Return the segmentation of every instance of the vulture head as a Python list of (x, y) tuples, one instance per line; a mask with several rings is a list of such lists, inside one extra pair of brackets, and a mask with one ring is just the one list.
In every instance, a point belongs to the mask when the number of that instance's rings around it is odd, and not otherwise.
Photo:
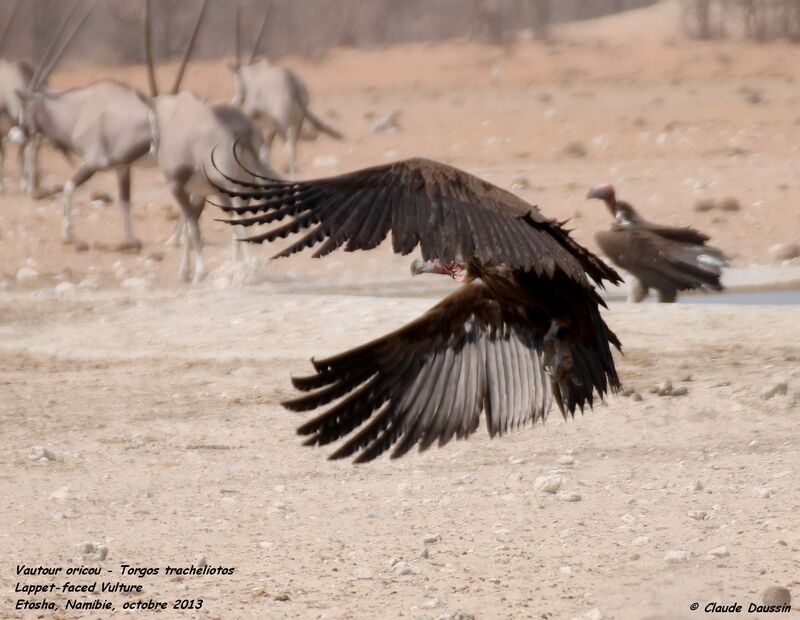
[(616, 196), (614, 188), (612, 185), (607, 183), (596, 186), (589, 190), (587, 195), (587, 199), (598, 199), (603, 200), (613, 215), (616, 215), (617, 205)]
[(426, 261), (420, 258), (416, 258), (411, 264), (410, 269), (412, 276), (427, 273), (446, 275), (459, 282), (467, 282), (475, 278), (467, 276), (467, 270), (466, 266), (456, 262), (445, 263), (437, 259)]

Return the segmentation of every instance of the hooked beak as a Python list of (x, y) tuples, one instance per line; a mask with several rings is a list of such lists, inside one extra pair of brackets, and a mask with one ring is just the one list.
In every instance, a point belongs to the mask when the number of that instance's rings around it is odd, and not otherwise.
[(420, 258), (417, 258), (412, 262), (410, 267), (411, 275), (414, 276), (427, 272), (426, 265), (425, 261)]

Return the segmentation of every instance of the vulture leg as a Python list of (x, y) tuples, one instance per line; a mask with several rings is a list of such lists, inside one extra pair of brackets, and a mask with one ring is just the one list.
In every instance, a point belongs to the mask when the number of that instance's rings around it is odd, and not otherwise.
[(640, 280), (638, 278), (634, 278), (628, 298), (629, 303), (640, 303), (646, 298), (649, 292), (649, 288)]
[(563, 379), (569, 375), (573, 365), (573, 359), (569, 344), (565, 341), (564, 334), (568, 326), (565, 322), (554, 319), (551, 324), (550, 328), (544, 338), (544, 365), (549, 371), (554, 380), (560, 383)]
[(675, 303), (677, 296), (677, 291), (673, 290), (658, 290), (658, 299), (659, 303)]

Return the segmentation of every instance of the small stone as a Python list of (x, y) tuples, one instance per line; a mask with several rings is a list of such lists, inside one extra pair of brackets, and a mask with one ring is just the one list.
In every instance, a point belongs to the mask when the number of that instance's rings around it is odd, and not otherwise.
[(779, 243), (771, 246), (768, 250), (768, 252), (773, 259), (777, 261), (791, 260), (800, 257), (800, 244), (796, 243)]
[(740, 203), (736, 198), (732, 197), (726, 197), (717, 203), (717, 208), (724, 211), (732, 212), (736, 212), (740, 211), (742, 207)]
[(674, 563), (680, 563), (688, 561), (688, 556), (686, 552), (681, 550), (670, 550), (666, 552), (664, 558), (665, 562), (673, 564)]
[(200, 554), (199, 554), (195, 557), (194, 564), (194, 565), (200, 568), (206, 567), (207, 565), (207, 561), (204, 555)]
[(66, 485), (54, 491), (50, 494), (49, 499), (54, 500), (62, 501), (68, 499), (69, 495), (70, 489), (69, 485)]
[(639, 536), (632, 541), (631, 544), (637, 546), (643, 546), (649, 544), (650, 540), (651, 539), (647, 536)]
[(752, 440), (748, 445), (749, 448), (754, 449), (758, 447), (759, 445), (758, 441), (756, 440)]
[(439, 607), (441, 601), (438, 597), (432, 597), (428, 599), (424, 602), (424, 607), (429, 608)]
[(370, 568), (365, 566), (361, 566), (356, 568), (353, 573), (355, 579), (360, 580), (369, 580), (373, 578), (373, 572)]
[(314, 158), (312, 162), (315, 168), (332, 169), (337, 168), (340, 164), (339, 160), (336, 156), (332, 155), (319, 155)]
[(61, 282), (54, 287), (54, 294), (61, 296), (66, 295), (72, 293), (76, 290), (76, 285), (69, 281)]
[(40, 273), (36, 270), (29, 267), (21, 267), (16, 273), (16, 279), (21, 282), (37, 280), (40, 276)]
[(774, 494), (773, 490), (767, 487), (754, 487), (752, 491), (752, 496), (759, 499), (768, 499)]
[(785, 395), (788, 390), (788, 382), (784, 380), (778, 380), (763, 388), (761, 392), (761, 398), (764, 400), (768, 400), (778, 395)]
[(393, 111), (382, 116), (372, 123), (369, 128), (372, 133), (388, 133), (392, 134), (397, 132), (400, 128), (399, 119), (400, 115), (400, 111)]
[(32, 446), (28, 452), (27, 459), (34, 461), (40, 461), (43, 459), (46, 461), (52, 461), (56, 460), (55, 455), (49, 450), (41, 446)]
[(560, 573), (566, 575), (570, 575), (572, 574), (572, 570), (570, 566), (562, 566), (558, 569)]
[(703, 484), (699, 481), (693, 481), (686, 486), (687, 490), (691, 492), (696, 492), (701, 491), (704, 489)]
[(263, 586), (258, 586), (249, 590), (249, 595), (254, 598), (258, 598), (266, 595), (266, 588)]
[(622, 519), (623, 523), (630, 524), (634, 522), (635, 521), (635, 517), (629, 513), (625, 513), (621, 516), (621, 521)]
[(674, 397), (679, 396), (683, 396), (688, 394), (688, 387), (686, 386), (678, 386), (680, 387), (673, 388), (673, 389), (669, 395)]
[(103, 543), (91, 542), (85, 542), (77, 545), (77, 550), (84, 561), (102, 561), (106, 559), (108, 553), (108, 549)]
[(573, 465), (575, 461), (573, 457), (570, 455), (563, 455), (558, 458), (558, 463), (561, 465)]
[(426, 544), (430, 544), (441, 541), (441, 537), (440, 534), (436, 533), (437, 534), (429, 534), (423, 537), (423, 542)]
[(775, 605), (786, 606), (791, 605), (791, 593), (787, 588), (780, 586), (769, 586), (762, 592), (762, 603), (765, 605)]
[(530, 182), (526, 177), (522, 176), (517, 176), (512, 179), (511, 184), (511, 189), (516, 191), (520, 191), (525, 190), (530, 188)]
[(283, 602), (289, 601), (291, 596), (287, 593), (279, 593), (273, 597), (273, 600)]
[(650, 482), (645, 483), (642, 485), (642, 489), (647, 490), (662, 490), (668, 487), (668, 482), (665, 480), (655, 480)]
[(697, 520), (707, 520), (709, 517), (708, 513), (704, 510), (688, 510), (687, 515), (690, 519)]
[(581, 615), (573, 617), (572, 620), (602, 620), (602, 614), (598, 608), (594, 608)]
[(708, 198), (703, 198), (696, 201), (693, 208), (697, 212), (705, 212), (710, 211), (716, 208), (716, 203), (714, 199)]
[(392, 566), (392, 570), (396, 573), (402, 576), (415, 574), (417, 572), (413, 566), (406, 562), (402, 561), (398, 561)]
[(425, 547), (420, 555), (420, 558), (423, 559), (428, 559), (429, 557), (429, 551), (427, 547)]
[(721, 558), (728, 557), (730, 554), (725, 545), (718, 547), (714, 548), (708, 551), (708, 556), (716, 558)]
[(570, 502), (577, 502), (581, 501), (582, 497), (580, 494), (573, 492), (567, 492), (565, 493), (563, 492), (558, 494), (559, 499), (563, 501)]
[(554, 494), (559, 490), (563, 479), (558, 475), (548, 475), (546, 476), (541, 476), (536, 478), (533, 485), (534, 489), (545, 493)]
[(144, 278), (136, 277), (130, 277), (132, 278), (127, 278), (121, 282), (121, 287), (126, 289), (133, 290), (138, 290), (140, 291), (152, 289), (152, 283), (148, 280)]

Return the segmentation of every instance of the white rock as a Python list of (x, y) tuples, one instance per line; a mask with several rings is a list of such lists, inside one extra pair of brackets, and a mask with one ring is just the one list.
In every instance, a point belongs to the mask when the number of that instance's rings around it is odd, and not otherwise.
[(76, 290), (76, 286), (71, 282), (65, 281), (61, 282), (54, 287), (54, 291), (58, 296), (66, 295), (72, 293)]
[(687, 515), (690, 519), (697, 520), (707, 520), (709, 517), (708, 513), (704, 510), (688, 510)]
[(779, 243), (771, 246), (768, 250), (769, 255), (776, 261), (791, 260), (800, 257), (800, 243), (794, 243), (791, 242), (787, 243)]
[(32, 446), (28, 452), (27, 459), (34, 461), (38, 461), (43, 459), (47, 461), (52, 461), (56, 460), (55, 455), (49, 450), (41, 446)]
[(40, 273), (36, 270), (32, 268), (28, 267), (21, 267), (16, 273), (16, 279), (21, 282), (26, 281), (34, 281), (40, 277)]
[(624, 513), (621, 517), (621, 519), (624, 523), (629, 524), (633, 523), (635, 520), (635, 516), (629, 513)]
[(572, 574), (572, 570), (570, 566), (561, 566), (559, 570), (560, 573), (566, 575), (570, 575)]
[(650, 540), (651, 539), (647, 536), (639, 536), (632, 541), (631, 544), (637, 546), (643, 546), (649, 544)]
[(373, 578), (373, 571), (368, 567), (364, 566), (360, 566), (353, 571), (353, 575), (355, 579), (362, 580), (368, 580)]
[(558, 475), (549, 475), (545, 476), (541, 476), (536, 478), (533, 485), (534, 490), (537, 490), (545, 493), (554, 494), (560, 489), (562, 482), (562, 477)]
[(392, 566), (392, 570), (396, 573), (402, 576), (405, 575), (411, 575), (417, 572), (413, 566), (406, 562), (402, 561), (398, 561)]
[(572, 620), (602, 620), (603, 616), (598, 608), (594, 608), (579, 616), (572, 617)]
[(59, 488), (54, 491), (50, 494), (49, 499), (60, 501), (68, 499), (70, 490), (69, 484)]
[(440, 534), (436, 533), (434, 534), (429, 534), (424, 536), (422, 541), (426, 544), (428, 544), (438, 542), (442, 539), (441, 538)]
[(194, 565), (200, 568), (205, 567), (207, 566), (207, 562), (206, 558), (203, 554), (199, 554), (195, 557), (194, 561)]
[(121, 282), (121, 287), (126, 289), (133, 290), (148, 290), (152, 289), (152, 283), (148, 280), (144, 278), (138, 277), (130, 277), (132, 278), (127, 278)]
[(717, 558), (721, 558), (729, 556), (730, 554), (726, 547), (724, 545), (719, 547), (714, 548), (708, 551), (708, 556)]
[(666, 552), (664, 558), (665, 562), (670, 563), (680, 563), (688, 561), (688, 556), (686, 552), (681, 550), (670, 550)]
[(754, 487), (752, 491), (752, 496), (756, 498), (763, 499), (768, 499), (774, 494), (773, 490), (767, 487)]
[(571, 502), (577, 502), (581, 501), (582, 497), (580, 494), (573, 492), (562, 492), (557, 495), (562, 501)]
[(563, 455), (558, 458), (558, 463), (561, 465), (573, 465), (575, 461), (573, 457), (570, 455)]
[(340, 164), (339, 160), (336, 156), (332, 155), (319, 155), (314, 158), (312, 164), (317, 168), (323, 168), (330, 169), (338, 167)]
[(400, 111), (394, 111), (380, 117), (370, 125), (370, 131), (374, 133), (396, 133), (400, 127), (399, 122)]
[(77, 551), (81, 556), (83, 561), (102, 561), (106, 559), (108, 552), (108, 550), (105, 544), (96, 542), (85, 542), (77, 545)]

